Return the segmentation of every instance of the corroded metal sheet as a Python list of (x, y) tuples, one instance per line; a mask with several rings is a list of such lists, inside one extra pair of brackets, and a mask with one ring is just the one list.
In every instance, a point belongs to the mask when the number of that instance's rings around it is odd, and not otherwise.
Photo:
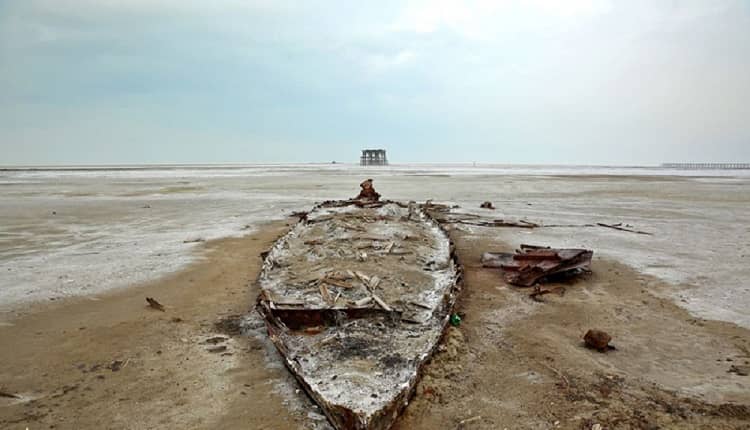
[(483, 267), (493, 267), (503, 269), (506, 281), (511, 284), (524, 287), (529, 287), (553, 276), (581, 272), (589, 272), (593, 251), (584, 249), (557, 249), (527, 245), (521, 245), (521, 249), (514, 254), (485, 252), (482, 256)]

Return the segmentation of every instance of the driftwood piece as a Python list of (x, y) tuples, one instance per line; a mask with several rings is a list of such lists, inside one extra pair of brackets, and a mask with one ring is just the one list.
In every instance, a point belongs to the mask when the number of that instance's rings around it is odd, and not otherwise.
[(163, 305), (159, 303), (156, 299), (147, 296), (146, 300), (149, 306), (150, 307), (154, 309), (158, 310), (165, 313), (165, 309)]
[(459, 424), (459, 428), (461, 428), (465, 425), (472, 422), (481, 420), (483, 418), (480, 416), (473, 416), (475, 417), (468, 418), (460, 421)]
[(319, 290), (321, 295), (323, 299), (327, 304), (332, 305), (333, 303), (332, 298), (325, 284), (320, 284), (319, 286)]
[(630, 232), (638, 234), (647, 235), (651, 235), (653, 234), (648, 232), (637, 230), (635, 230), (623, 227), (621, 223), (615, 224), (596, 223), (597, 226), (613, 229), (621, 231)]
[(14, 394), (0, 390), (0, 397), (15, 399), (20, 399), (20, 397)]
[(522, 220), (516, 221), (508, 221), (501, 219), (494, 220), (457, 220), (452, 222), (456, 223), (470, 225), (480, 226), (485, 227), (510, 227), (532, 229), (540, 227), (540, 225), (532, 222)]
[(322, 278), (322, 282), (338, 287), (348, 289), (353, 288), (353, 286), (345, 282), (338, 279), (329, 277)]
[(374, 294), (372, 294), (372, 297), (375, 302), (384, 310), (389, 312), (392, 311), (392, 308), (384, 302), (381, 298)]
[(371, 297), (367, 297), (362, 299), (361, 299), (354, 302), (354, 305), (358, 307), (360, 307), (372, 302), (373, 298)]
[(391, 241), (388, 245), (387, 244), (384, 250), (386, 254), (389, 254), (395, 245), (395, 242)]

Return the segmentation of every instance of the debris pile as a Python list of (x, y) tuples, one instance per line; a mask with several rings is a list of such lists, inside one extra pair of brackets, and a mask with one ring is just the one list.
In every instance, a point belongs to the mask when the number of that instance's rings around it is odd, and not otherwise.
[(511, 284), (523, 287), (530, 287), (551, 277), (575, 274), (582, 272), (590, 272), (590, 267), (593, 251), (584, 249), (556, 249), (522, 244), (515, 254), (486, 252), (482, 256), (482, 263), (484, 267), (500, 268), (504, 271), (506, 281)]

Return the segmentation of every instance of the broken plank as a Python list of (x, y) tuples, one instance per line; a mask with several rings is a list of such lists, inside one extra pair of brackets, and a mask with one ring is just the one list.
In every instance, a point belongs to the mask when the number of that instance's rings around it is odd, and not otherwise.
[(163, 305), (159, 303), (156, 299), (150, 297), (146, 297), (146, 300), (149, 306), (154, 309), (158, 310), (165, 313), (165, 309)]
[(330, 305), (331, 303), (332, 305), (332, 298), (325, 284), (320, 284), (319, 288), (320, 292), (321, 295), (324, 301)]
[(365, 305), (371, 302), (372, 301), (372, 297), (367, 297), (353, 302), (355, 306), (360, 307)]
[(645, 235), (653, 235), (653, 233), (637, 230), (630, 229), (622, 227), (620, 227), (620, 224), (613, 225), (611, 224), (600, 223), (596, 223), (597, 226), (628, 232)]
[(322, 279), (322, 283), (323, 282), (330, 285), (342, 288), (347, 289), (353, 288), (353, 286), (345, 282), (327, 277), (326, 277)]
[(384, 302), (381, 298), (374, 294), (372, 294), (372, 297), (375, 302), (386, 311), (390, 312), (390, 311), (394, 310)]

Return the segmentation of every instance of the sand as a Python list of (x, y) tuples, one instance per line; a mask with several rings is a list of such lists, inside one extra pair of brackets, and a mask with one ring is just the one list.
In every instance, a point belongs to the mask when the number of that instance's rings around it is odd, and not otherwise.
[[(675, 288), (620, 264), (595, 257), (592, 267), (593, 274), (566, 284), (564, 296), (546, 295), (542, 304), (527, 298), (528, 290), (505, 286), (498, 271), (481, 268), (480, 258), (482, 250), (513, 251), (511, 247), (496, 238), (482, 239), (454, 230), (452, 235), (466, 273), (466, 287), (458, 306), (464, 320), (460, 328), (448, 332), (444, 351), (436, 356), (418, 389), (418, 394), (402, 418), (397, 429), (426, 429), (441, 426), (484, 429), (543, 428), (589, 429), (596, 423), (607, 429), (652, 428), (748, 428), (750, 417), (750, 377), (727, 373), (732, 365), (747, 365), (750, 358), (750, 334), (747, 330), (728, 323), (696, 319), (670, 301), (657, 296), (661, 289)], [(583, 348), (582, 337), (589, 328), (602, 329), (611, 334), (617, 350), (604, 354)], [(462, 427), (461, 421), (481, 416)], [(487, 228), (486, 236), (495, 236)]]
[[(553, 428), (588, 429), (597, 424), (609, 428), (750, 428), (750, 377), (728, 372), (732, 366), (747, 366), (750, 359), (750, 331), (728, 323), (697, 319), (663, 296), (672, 286), (595, 255), (593, 274), (566, 284), (564, 296), (546, 295), (542, 304), (527, 298), (528, 291), (504, 285), (498, 271), (481, 268), (478, 258), (483, 250), (511, 250), (515, 244), (503, 243), (497, 229), (486, 229), (480, 237), (457, 229), (451, 233), (466, 271), (465, 288), (458, 306), (464, 322), (447, 333), (441, 351), (430, 364), (412, 402), (394, 428), (399, 429), (469, 428), (474, 429)], [(76, 299), (40, 306), (0, 327), (0, 390), (21, 398), (0, 398), (0, 428), (113, 429), (238, 429), (325, 428), (317, 411), (296, 388), (279, 359), (260, 337), (238, 335), (235, 316), (249, 313), (257, 291), (254, 281), (260, 268), (259, 254), (287, 229), (287, 221), (270, 224), (249, 236), (203, 243), (204, 258), (182, 271), (148, 283), (89, 299)], [(618, 350), (603, 354), (583, 348), (581, 338), (589, 327), (609, 331)], [(146, 307), (145, 296), (155, 297), (166, 306), (166, 313)], [(228, 339), (214, 344), (205, 341), (219, 335)], [(209, 352), (218, 346), (227, 346), (225, 351)]]
[[(283, 368), (266, 369), (264, 348), (251, 338), (227, 336), (215, 325), (223, 319), (248, 312), (253, 305), (256, 291), (250, 287), (260, 267), (259, 253), (267, 249), (287, 228), (287, 222), (266, 225), (261, 232), (242, 238), (207, 242), (203, 259), (185, 270), (156, 281), (99, 297), (95, 300), (82, 299), (40, 307), (0, 328), (0, 390), (19, 395), (21, 399), (0, 398), (0, 429), (46, 428), (69, 429), (240, 428), (295, 428), (293, 421), (269, 380), (283, 378)], [(146, 306), (146, 296), (155, 298), (167, 308), (163, 313)], [(204, 342), (214, 336), (226, 336), (228, 341), (213, 344)], [(212, 353), (208, 349), (226, 345), (226, 351)], [(118, 372), (109, 369), (116, 360), (121, 363)]]

